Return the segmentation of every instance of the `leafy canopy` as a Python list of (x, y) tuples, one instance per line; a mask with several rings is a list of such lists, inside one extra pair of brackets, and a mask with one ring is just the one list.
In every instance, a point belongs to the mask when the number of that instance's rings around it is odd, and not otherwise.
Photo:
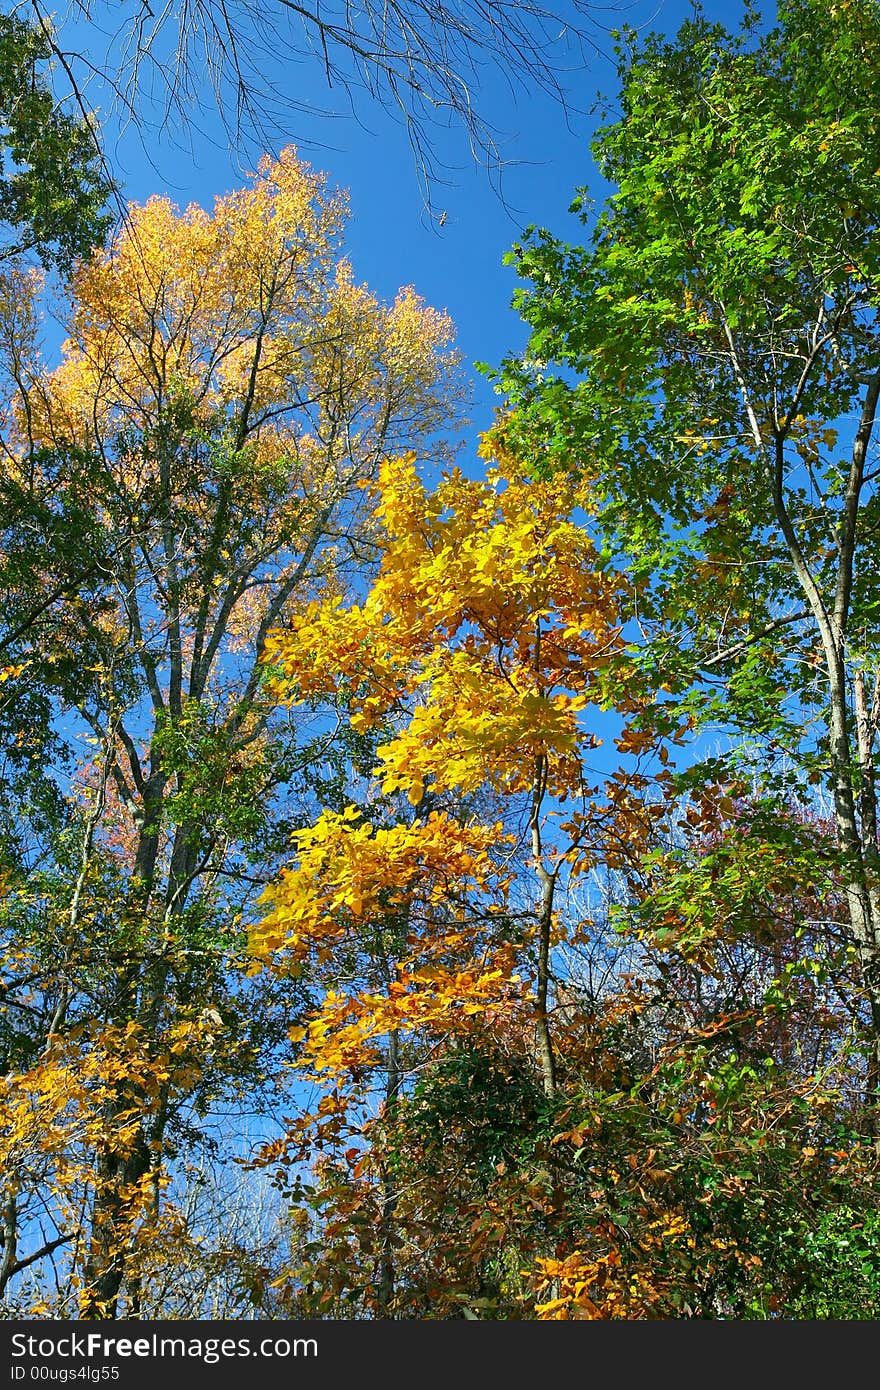
[(3, 225), (3, 238), (0, 242), (0, 262), (32, 250), (42, 262), (67, 270), (75, 257), (86, 256), (92, 247), (103, 242), (112, 218), (105, 208), (113, 187), (105, 174), (95, 131), (86, 121), (69, 116), (58, 107), (45, 73), (52, 48), (44, 31), (13, 14), (0, 15), (0, 221)]
[[(816, 601), (832, 611), (842, 582), (845, 617), (861, 650), (871, 646), (880, 613), (876, 561), (877, 500), (872, 488), (863, 487), (854, 576), (840, 580), (836, 538), (846, 502), (866, 387), (880, 356), (877, 310), (880, 198), (880, 13), (873, 0), (849, 0), (829, 6), (810, 0), (785, 0), (772, 33), (762, 32), (752, 11), (737, 34), (698, 15), (673, 40), (624, 34), (619, 46), (620, 118), (599, 132), (593, 148), (601, 172), (616, 188), (596, 217), (583, 192), (572, 207), (590, 233), (585, 245), (571, 245), (534, 228), (511, 257), (525, 283), (515, 301), (533, 331), (525, 355), (507, 360), (497, 380), (516, 408), (502, 428), (510, 443), (537, 453), (539, 470), (578, 468), (591, 476), (606, 553), (631, 572), (638, 601), (631, 611), (651, 632), (644, 663), (681, 689), (701, 670), (710, 714), (722, 710), (757, 735), (789, 733), (796, 744), (806, 710), (825, 699), (811, 655), (816, 631), (802, 621), (808, 605), (791, 544), (795, 542), (815, 582)], [(721, 675), (729, 682), (719, 705), (709, 683)], [(777, 665), (781, 651), (792, 661), (780, 681)]]

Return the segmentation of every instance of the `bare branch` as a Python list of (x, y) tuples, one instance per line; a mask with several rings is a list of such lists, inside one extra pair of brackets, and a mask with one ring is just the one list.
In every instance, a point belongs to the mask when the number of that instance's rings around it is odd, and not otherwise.
[[(39, 23), (48, 35), (79, 109), (88, 116), (87, 91), (96, 84), (101, 94), (91, 105), (107, 106), (108, 89), (126, 120), (144, 129), (146, 108), (153, 102), (161, 128), (193, 130), (208, 85), (229, 136), (236, 145), (255, 140), (263, 150), (275, 147), (281, 131), (290, 139), (291, 115), (365, 118), (364, 95), (406, 128), (428, 209), (434, 184), (444, 181), (435, 135), (452, 123), (464, 131), (473, 155), (497, 176), (504, 162), (501, 138), (478, 98), (487, 70), (502, 76), (512, 97), (533, 101), (536, 88), (560, 105), (567, 119), (577, 109), (564, 80), (566, 73), (578, 78), (605, 38), (604, 13), (615, 8), (592, 0), (565, 0), (558, 6), (525, 0), (366, 0), (355, 8), (344, 0), (313, 4), (292, 0), (173, 0), (155, 8), (141, 0), (72, 0), (71, 17), (77, 21), (76, 39), (55, 30), (41, 0), (31, 0)], [(315, 64), (335, 102), (344, 97), (349, 109), (317, 108), (312, 91), (305, 99), (292, 96), (291, 66)], [(82, 40), (82, 20), (89, 24), (88, 46)]]

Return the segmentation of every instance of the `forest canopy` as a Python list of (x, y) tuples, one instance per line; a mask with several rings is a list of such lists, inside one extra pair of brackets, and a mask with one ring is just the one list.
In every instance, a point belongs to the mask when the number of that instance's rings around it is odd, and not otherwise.
[[(0, 1299), (7, 1318), (875, 1320), (880, 1314), (880, 869), (876, 743), (880, 712), (877, 405), (880, 398), (880, 9), (874, 0), (783, 0), (772, 26), (750, 9), (735, 32), (697, 12), (674, 37), (619, 32), (616, 105), (592, 144), (608, 197), (573, 193), (571, 239), (530, 227), (508, 255), (528, 344), (492, 370), (499, 406), (474, 451), (460, 443), (469, 390), (451, 319), (407, 285), (388, 301), (359, 281), (347, 251), (348, 201), (290, 145), (209, 209), (155, 194), (112, 229), (87, 127), (58, 122), (43, 100), (5, 116), (11, 170), (0, 192), (0, 744)], [(66, 152), (52, 221), (34, 192), (16, 120)], [(39, 64), (37, 39), (12, 23), (0, 31), (0, 62)], [(62, 313), (67, 338), (53, 354), (45, 325)]]

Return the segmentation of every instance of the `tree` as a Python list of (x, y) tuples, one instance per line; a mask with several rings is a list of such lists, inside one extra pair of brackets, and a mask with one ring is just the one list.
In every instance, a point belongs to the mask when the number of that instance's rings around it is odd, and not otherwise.
[[(0, 318), (5, 348), (28, 341), (33, 324), (28, 305), (39, 276), (33, 265), (64, 271), (106, 236), (111, 218), (106, 209), (113, 187), (105, 176), (92, 120), (74, 118), (58, 109), (49, 85), (51, 47), (40, 28), (9, 14), (0, 16)], [(23, 684), (20, 679), (30, 661), (17, 659), (20, 640), (49, 604), (44, 581), (48, 553), (55, 559), (54, 576), (63, 591), (86, 590), (97, 560), (88, 547), (94, 532), (80, 513), (47, 492), (39, 509), (3, 461), (0, 474), (2, 620), (0, 626), (0, 911), (6, 921), (18, 916), (17, 894), (10, 890), (38, 860), (49, 838), (58, 834), (64, 818), (62, 799), (50, 771), (51, 754), (58, 751), (45, 687), (32, 679)], [(39, 1059), (40, 1033), (33, 1028), (27, 989), (6, 994), (6, 978), (22, 978), (21, 939), (3, 942), (4, 1009), (0, 1021), (0, 1072), (5, 1078), (19, 1068), (37, 1068), (23, 1089), (4, 1085), (3, 1110), (8, 1141), (0, 1221), (0, 1298), (15, 1277), (73, 1240), (70, 1230), (21, 1246), (31, 1197), (48, 1175), (70, 1172), (64, 1161), (55, 1169), (44, 1130), (61, 1129), (68, 1137), (68, 1155), (76, 1150), (87, 1127), (81, 1105), (64, 1092), (65, 1061)], [(19, 363), (14, 347), (6, 360), (14, 376)], [(59, 1073), (53, 1101), (49, 1075), (54, 1066)], [(62, 1205), (66, 1178), (58, 1183)]]
[[(0, 16), (0, 325), (5, 361), (14, 376), (18, 369), (20, 349), (33, 343), (34, 322), (29, 306), (40, 275), (35, 260), (45, 269), (70, 270), (73, 260), (104, 240), (112, 220), (106, 206), (114, 189), (104, 176), (95, 129), (90, 119), (75, 119), (58, 109), (49, 85), (51, 48), (40, 27), (28, 23), (13, 14)], [(21, 637), (44, 609), (48, 595), (38, 573), (45, 573), (49, 551), (54, 572), (61, 587), (87, 592), (97, 564), (94, 529), (69, 498), (56, 502), (47, 490), (39, 519), (18, 478), (5, 464), (0, 470), (0, 512), (3, 516), (0, 555), (0, 592), (3, 598), (0, 625), (0, 680), (6, 687), (0, 700), (0, 750), (3, 766), (0, 818), (4, 845), (10, 853), (22, 829), (19, 812), (30, 803), (33, 821), (44, 830), (58, 815), (56, 788), (45, 772), (52, 738), (46, 702), (32, 681), (22, 690), (15, 654)]]
[[(305, 1027), (302, 1061), (322, 1087), (322, 1102), (265, 1161), (282, 1160), (296, 1174), (316, 1145), (326, 1156), (311, 1199), (322, 1212), (307, 1283), (316, 1287), (319, 1310), (338, 1292), (385, 1317), (425, 1290), (394, 1253), (417, 1229), (439, 1229), (403, 1174), (399, 1125), (406, 1127), (412, 1084), (439, 1059), (491, 1087), (493, 1076), (530, 1101), (532, 1115), (556, 1103), (559, 1064), (553, 1039), (552, 947), (566, 936), (555, 902), (567, 877), (591, 867), (603, 829), (603, 812), (593, 805), (585, 758), (597, 742), (582, 712), (603, 698), (602, 671), (619, 645), (616, 578), (600, 572), (588, 535), (571, 514), (583, 496), (566, 480), (530, 481), (512, 459), (478, 482), (453, 471), (429, 495), (409, 457), (383, 465), (376, 493), (382, 568), (363, 601), (344, 604), (336, 588), (267, 640), (272, 692), (287, 702), (333, 699), (358, 733), (374, 730), (381, 738), (363, 803), (325, 814), (296, 834), (296, 859), (263, 894), (269, 911), (252, 934), (252, 951), (270, 968), (321, 983), (324, 997)], [(636, 815), (623, 777), (608, 792), (606, 839), (638, 839), (650, 817)], [(434, 1272), (435, 1307), (464, 1296), (463, 1274), (440, 1294), (445, 1278)], [(450, 1255), (476, 1216), (472, 1210), (463, 1226), (453, 1227)], [(474, 1261), (495, 1256), (492, 1240), (474, 1245)], [(383, 1103), (377, 1120), (364, 1122), (378, 1087)]]
[(94, 126), (85, 113), (80, 120), (64, 113), (58, 106), (47, 80), (52, 45), (43, 27), (6, 14), (0, 16), (0, 218), (4, 239), (0, 247), (0, 264), (33, 251), (43, 263), (69, 269), (74, 256), (83, 256), (105, 239), (111, 219), (105, 208), (113, 188), (105, 176)]
[[(767, 795), (804, 797), (811, 784), (824, 784), (833, 805), (848, 934), (862, 966), (870, 1108), (876, 1108), (880, 1075), (880, 931), (875, 754), (880, 695), (876, 581), (877, 471), (871, 455), (880, 392), (876, 172), (880, 159), (876, 118), (880, 9), (870, 0), (823, 6), (811, 0), (784, 0), (776, 29), (764, 34), (752, 12), (736, 36), (698, 16), (671, 43), (625, 35), (620, 48), (621, 116), (596, 137), (600, 170), (616, 187), (579, 248), (535, 230), (512, 257), (528, 285), (516, 299), (533, 332), (525, 356), (508, 363), (499, 381), (516, 408), (503, 431), (513, 447), (534, 449), (541, 470), (574, 469), (591, 478), (603, 548), (634, 578), (630, 631), (662, 696), (661, 719), (672, 708), (735, 731), (744, 739), (745, 764), (705, 766), (689, 778), (758, 776)], [(573, 208), (590, 223), (586, 200), (579, 196)]]
[(218, 200), (211, 214), (193, 206), (181, 213), (162, 197), (133, 210), (113, 243), (74, 271), (69, 336), (60, 366), (50, 372), (39, 361), (26, 300), (9, 319), (7, 468), (32, 507), (31, 525), (66, 503), (88, 514), (97, 564), (89, 594), (61, 582), (50, 547), (37, 551), (44, 602), (14, 643), (12, 685), (39, 680), (69, 724), (94, 750), (72, 782), (69, 825), (35, 875), (12, 874), (7, 918), (18, 934), (7, 994), (30, 1024), (37, 1054), (74, 1035), (105, 1051), (108, 1038), (124, 1038), (127, 1064), (100, 1102), (102, 1140), (92, 1148), (93, 1174), (82, 1179), (91, 1205), (89, 1238), (79, 1240), (82, 1314), (113, 1317), (124, 1289), (128, 1311), (138, 1312), (137, 1266), (161, 1213), (165, 1158), (220, 1092), (259, 1086), (299, 1005), (299, 991), (273, 992), (239, 974), (242, 915), (299, 813), (288, 791), (309, 761), (308, 738), (275, 716), (262, 691), (260, 662), (269, 628), (306, 601), (319, 578), (370, 558), (363, 490), (387, 452), (417, 444), (452, 420), (460, 400), (449, 322), (406, 289), (387, 307), (359, 285), (338, 253), (346, 203), (287, 150), (278, 161), (264, 160), (249, 187)]
[[(455, 472), (428, 499), (410, 460), (383, 469), (378, 514), (386, 533), (383, 569), (363, 604), (342, 611), (335, 596), (310, 610), (289, 633), (270, 638), (266, 653), (280, 671), (272, 688), (299, 698), (317, 692), (333, 694), (346, 682), (353, 727), (364, 729), (422, 692), (405, 726), (379, 747), (376, 773), (383, 795), (402, 793), (419, 812), (415, 825), (401, 834), (403, 855), (423, 841), (426, 860), (416, 891), (423, 892), (435, 854), (448, 873), (465, 845), (472, 844), (458, 872), (475, 873), (495, 830), (476, 824), (460, 829), (437, 804), (437, 798), (488, 789), (507, 798), (525, 798), (532, 868), (538, 879), (535, 1020), (545, 1092), (553, 1096), (556, 1066), (548, 1019), (549, 957), (558, 869), (578, 857), (587, 817), (576, 809), (561, 830), (566, 849), (544, 844), (542, 828), (552, 805), (572, 797), (586, 805), (584, 754), (596, 738), (579, 727), (579, 715), (594, 691), (600, 699), (600, 668), (617, 646), (615, 582), (594, 568), (589, 537), (568, 517), (571, 506), (553, 485), (491, 472), (486, 482), (470, 482)], [(336, 881), (325, 860), (327, 842), (373, 836), (346, 812), (332, 824), (318, 825), (300, 835), (301, 869), (268, 891), (279, 907), (263, 922), (261, 940), (285, 942), (288, 922), (299, 919), (300, 876), (307, 875), (302, 913), (315, 914), (319, 898)], [(391, 868), (398, 833), (385, 834), (376, 871), (376, 891), (407, 876)], [(352, 910), (370, 912), (362, 848), (355, 856), (358, 879)], [(322, 921), (332, 933), (336, 919), (330, 914), (314, 921), (304, 939), (310, 941)], [(312, 836), (320, 854), (315, 868), (307, 868)]]

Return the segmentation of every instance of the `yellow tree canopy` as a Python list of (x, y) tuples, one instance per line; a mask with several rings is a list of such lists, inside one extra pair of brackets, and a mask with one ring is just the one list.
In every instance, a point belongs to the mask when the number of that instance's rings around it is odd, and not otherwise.
[(267, 650), (278, 698), (290, 700), (350, 687), (353, 727), (365, 728), (396, 709), (408, 708), (408, 722), (379, 750), (382, 791), (403, 791), (416, 806), (427, 787), (464, 793), (486, 785), (510, 793), (532, 788), (536, 758), (547, 759), (549, 792), (561, 795), (580, 786), (583, 753), (595, 740), (583, 723), (583, 710), (596, 694), (601, 670), (621, 648), (617, 604), (619, 579), (601, 571), (589, 535), (572, 513), (581, 500), (566, 480), (532, 481), (508, 462), (508, 478), (495, 468), (477, 482), (454, 470), (428, 496), (412, 456), (386, 461), (380, 470), (376, 514), (382, 529), (383, 562), (379, 576), (363, 602), (344, 606), (336, 594), (312, 603), (286, 630), (269, 635)]
[(34, 473), (35, 450), (51, 449), (55, 457), (89, 456), (88, 501), (117, 533), (131, 532), (129, 589), (143, 570), (161, 577), (165, 594), (179, 606), (181, 620), (215, 596), (224, 636), (251, 644), (280, 589), (301, 589), (305, 569), (329, 529), (350, 534), (363, 510), (358, 483), (373, 476), (380, 460), (458, 423), (463, 395), (450, 318), (406, 287), (387, 305), (357, 281), (341, 250), (348, 203), (287, 148), (276, 161), (265, 157), (247, 187), (217, 199), (211, 212), (193, 204), (182, 211), (163, 196), (133, 207), (114, 241), (78, 267), (71, 281), (72, 308), (60, 366), (50, 372), (39, 360), (34, 302), (40, 288), (34, 276), (7, 277), (0, 295), (0, 337), (7, 391), (5, 446), (14, 466)]
[[(107, 250), (98, 252), (73, 275), (73, 306), (63, 363), (46, 387), (48, 416), (43, 427), (89, 443), (118, 429), (150, 429), (171, 394), (185, 392), (198, 414), (207, 418), (221, 409), (242, 438), (270, 422), (290, 421), (293, 411), (305, 412), (314, 431), (339, 457), (357, 441), (369, 448), (388, 413), (397, 427), (403, 415), (426, 408), (425, 392), (437, 391), (437, 364), (450, 365), (451, 324), (446, 314), (426, 308), (411, 289), (402, 289), (393, 305), (386, 306), (356, 281), (339, 251), (348, 208), (345, 196), (331, 191), (288, 147), (276, 161), (264, 157), (250, 186), (217, 199), (210, 213), (193, 203), (182, 212), (164, 195), (130, 208), (125, 225)], [(445, 420), (437, 397), (429, 421), (420, 416), (421, 428), (436, 427)]]
[[(375, 519), (383, 556), (379, 573), (362, 601), (345, 603), (335, 585), (266, 640), (271, 689), (281, 702), (338, 699), (356, 729), (391, 729), (390, 738), (379, 744), (373, 798), (404, 796), (416, 812), (410, 824), (374, 825), (353, 806), (340, 816), (329, 812), (295, 838), (296, 860), (266, 891), (267, 914), (252, 934), (253, 953), (276, 968), (302, 970), (307, 960), (316, 964), (331, 988), (308, 1030), (306, 1060), (318, 1070), (338, 1073), (376, 1057), (368, 1041), (396, 1030), (449, 1036), (480, 1016), (480, 1027), (527, 1000), (531, 968), (520, 952), (536, 929), (509, 905), (514, 840), (499, 823), (455, 812), (456, 799), (481, 789), (528, 806), (537, 819), (547, 799), (579, 795), (586, 789), (584, 757), (598, 740), (585, 711), (600, 698), (602, 667), (621, 650), (618, 578), (603, 571), (576, 510), (589, 498), (568, 480), (532, 481), (510, 459), (477, 482), (453, 470), (429, 493), (411, 455), (383, 462), (375, 490)], [(575, 815), (556, 838), (552, 855), (574, 854), (588, 817)], [(332, 984), (345, 960), (348, 979), (355, 959), (363, 988), (341, 991)], [(540, 839), (531, 872), (543, 868)]]

